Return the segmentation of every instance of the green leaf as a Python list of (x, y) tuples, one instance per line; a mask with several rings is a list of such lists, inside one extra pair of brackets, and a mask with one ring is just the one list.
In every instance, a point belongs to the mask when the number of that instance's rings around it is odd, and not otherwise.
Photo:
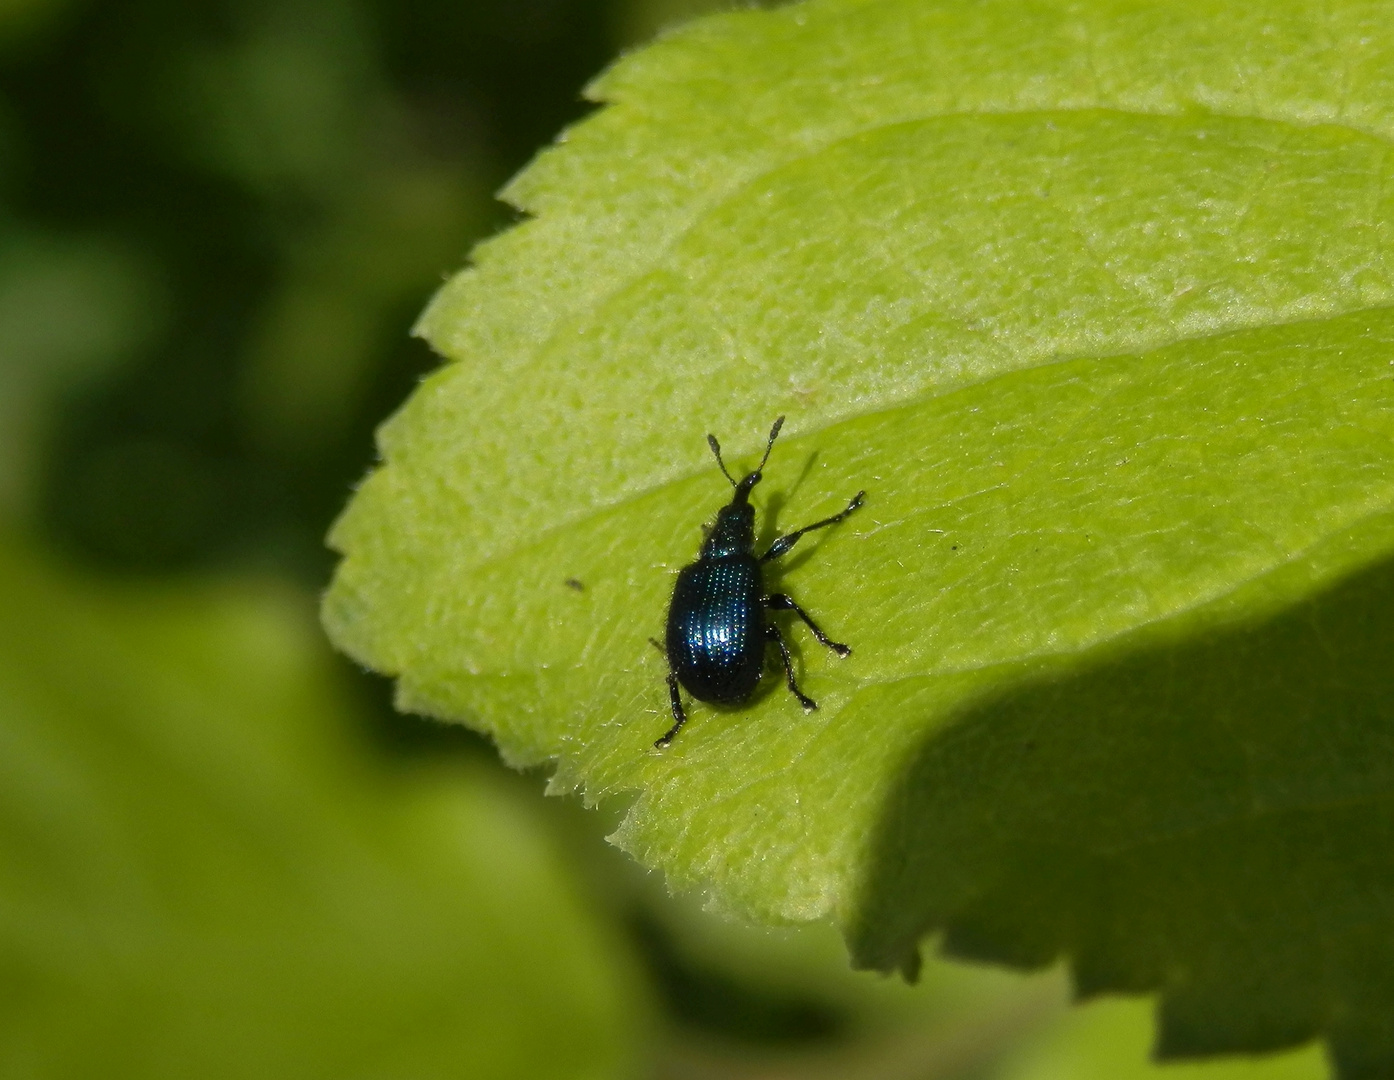
[(1043, 1035), (1014, 1052), (995, 1080), (1133, 1080), (1320, 1080), (1330, 1073), (1317, 1046), (1270, 1056), (1157, 1065), (1145, 1060), (1152, 1033), (1152, 1022), (1146, 1002), (1104, 998), (1067, 1013)]
[(0, 858), (0, 1074), (37, 1077), (604, 1077), (630, 1073), (646, 1013), (621, 947), (588, 911), (534, 811), (482, 764), (414, 771), (388, 767), (365, 743), (330, 673), (301, 598), (245, 582), (216, 587), (113, 589), (71, 579), (6, 542), (0, 554)]
[[(97, 238), (61, 238), (17, 227), (0, 219), (0, 517), (10, 522), (32, 513), (42, 450), (51, 436), (49, 429), (53, 403), (120, 365), (159, 334), (165, 313), (163, 290), (153, 267), (131, 247)], [(0, 128), (0, 158), (16, 156)], [(0, 42), (5, 14), (0, 5)]]
[[(400, 704), (488, 731), (514, 764), (556, 761), (556, 788), (636, 796), (616, 840), (676, 886), (706, 889), (715, 904), (767, 921), (835, 920), (860, 964), (913, 970), (921, 937), (942, 930), (951, 952), (1033, 966), (1068, 956), (1081, 993), (1159, 990), (1163, 1056), (1277, 1048), (1324, 1035), (1346, 1077), (1394, 1070), (1394, 855), (1394, 704), (1386, 659), (1394, 642), (1394, 233), (1394, 4), (828, 1), (709, 19), (621, 62), (593, 88), (608, 104), (514, 182), (508, 197), (536, 217), (482, 247), (424, 315), (420, 329), (450, 360), (380, 432), (385, 465), (366, 480), (331, 537), (344, 557), (323, 611), (340, 647), (399, 680)], [(758, 493), (765, 538), (832, 512), (864, 486), (866, 508), (787, 558), (776, 579), (855, 653), (842, 662), (792, 627), (804, 687), (823, 707), (806, 717), (777, 684), (738, 711), (693, 707), (692, 722), (666, 754), (650, 749), (667, 724), (662, 660), (646, 642), (661, 629), (673, 570), (695, 557), (699, 526), (729, 494), (702, 440), (710, 430), (747, 466), (777, 414), (790, 417)]]

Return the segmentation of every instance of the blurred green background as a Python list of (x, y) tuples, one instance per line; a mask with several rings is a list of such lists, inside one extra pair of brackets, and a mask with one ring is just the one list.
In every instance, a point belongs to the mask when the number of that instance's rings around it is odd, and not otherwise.
[[(545, 778), (508, 773), (482, 739), (391, 710), (389, 685), (331, 655), (314, 622), (315, 597), (333, 565), (321, 538), (373, 456), (372, 431), (435, 362), (407, 330), (438, 282), (462, 264), (472, 243), (513, 220), (491, 194), (564, 127), (588, 112), (579, 89), (618, 53), (713, 4), (694, 0), (0, 0), (0, 1057), (1, 1077), (978, 1077), (1143, 1076), (1150, 1031), (1146, 1002), (1105, 1003), (1069, 1013), (1059, 971), (1030, 978), (930, 964), (918, 989), (848, 971), (841, 945), (827, 933), (742, 929), (675, 899), (602, 842), (617, 813), (539, 797)], [(1307, 1052), (1238, 1076), (1321, 1076), (1320, 1053)]]

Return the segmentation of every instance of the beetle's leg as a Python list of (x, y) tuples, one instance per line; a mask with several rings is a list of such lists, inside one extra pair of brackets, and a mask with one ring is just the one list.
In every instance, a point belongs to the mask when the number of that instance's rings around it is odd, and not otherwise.
[(760, 558), (761, 563), (779, 558), (788, 552), (803, 534), (826, 527), (841, 521), (861, 506), (866, 491), (859, 491), (853, 498), (845, 509), (837, 514), (777, 538)]
[(816, 702), (803, 693), (796, 684), (790, 653), (777, 626), (771, 623), (766, 628), (766, 636), (776, 644), (779, 650), (785, 671), (789, 690), (796, 696), (805, 710), (813, 710), (817, 708)]
[[(681, 702), (679, 688), (676, 674), (670, 669), (667, 675), (670, 698), (670, 703), (674, 719), (674, 723), (668, 732), (654, 743), (655, 748), (664, 748), (669, 744), (686, 721), (686, 715)], [(654, 638), (650, 636), (649, 641), (666, 659), (667, 655), (666, 650), (662, 644)]]
[(778, 610), (790, 610), (797, 614), (810, 629), (820, 643), (844, 657), (850, 655), (851, 650), (849, 646), (831, 640), (816, 624), (811, 618), (792, 598), (785, 594), (771, 594), (761, 600), (767, 608)]
[(654, 743), (655, 748), (661, 749), (669, 745), (687, 719), (681, 701), (676, 673), (670, 670), (667, 676), (672, 713), (674, 718), (674, 724), (665, 734)]

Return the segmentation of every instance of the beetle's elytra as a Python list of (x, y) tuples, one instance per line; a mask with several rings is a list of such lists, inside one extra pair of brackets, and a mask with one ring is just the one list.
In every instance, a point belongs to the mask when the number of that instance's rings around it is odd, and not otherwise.
[(823, 644), (845, 658), (851, 648), (828, 638), (803, 609), (785, 594), (764, 592), (763, 564), (785, 555), (804, 534), (839, 522), (861, 506), (865, 491), (859, 491), (842, 512), (777, 538), (763, 554), (755, 555), (755, 511), (748, 501), (751, 490), (762, 480), (762, 472), (785, 418), (774, 421), (760, 466), (737, 483), (726, 470), (716, 438), (709, 434), (707, 440), (723, 474), (735, 490), (731, 502), (721, 509), (702, 546), (697, 561), (683, 568), (678, 575), (669, 609), (666, 634), (667, 678), (674, 724), (655, 744), (659, 749), (669, 744), (686, 721), (679, 685), (700, 701), (735, 705), (749, 698), (763, 674), (766, 648), (771, 641), (779, 650), (790, 690), (807, 711), (818, 707), (797, 685), (788, 649), (776, 624), (765, 620), (766, 609), (793, 611)]

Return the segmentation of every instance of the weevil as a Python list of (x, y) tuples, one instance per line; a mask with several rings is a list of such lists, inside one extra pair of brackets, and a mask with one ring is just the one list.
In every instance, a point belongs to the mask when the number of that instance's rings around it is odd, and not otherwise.
[(780, 653), (789, 689), (806, 711), (818, 705), (798, 688), (788, 648), (776, 623), (766, 621), (765, 610), (792, 610), (810, 629), (818, 641), (844, 658), (852, 652), (847, 645), (831, 640), (788, 594), (765, 592), (763, 565), (784, 556), (804, 534), (838, 523), (861, 506), (866, 491), (859, 491), (841, 512), (775, 539), (763, 554), (755, 554), (755, 511), (748, 498), (759, 481), (785, 418), (781, 416), (773, 423), (760, 465), (737, 483), (725, 466), (717, 438), (706, 436), (720, 469), (735, 491), (731, 501), (720, 509), (702, 544), (697, 561), (679, 571), (668, 612), (665, 651), (669, 667), (667, 678), (674, 725), (654, 744), (657, 749), (668, 745), (687, 721), (679, 687), (699, 701), (721, 704), (741, 704), (751, 696), (764, 672), (766, 648), (772, 642)]

